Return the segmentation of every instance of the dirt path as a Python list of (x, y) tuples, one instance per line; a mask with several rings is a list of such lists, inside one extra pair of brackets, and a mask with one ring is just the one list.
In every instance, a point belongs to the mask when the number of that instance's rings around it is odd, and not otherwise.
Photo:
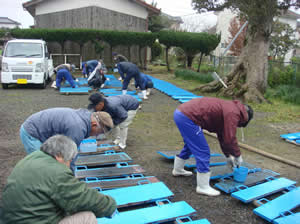
[[(175, 195), (172, 201), (177, 201), (184, 200), (197, 210), (197, 218), (206, 218), (212, 223), (266, 223), (252, 213), (254, 205), (245, 205), (225, 194), (215, 198), (211, 198), (195, 194), (196, 181), (195, 176), (180, 178), (174, 178), (171, 174), (173, 163), (164, 159), (155, 152), (159, 150), (180, 150), (183, 144), (179, 133), (173, 121), (173, 113), (179, 103), (173, 100), (168, 96), (154, 90), (149, 100), (143, 103), (142, 108), (137, 115), (129, 130), (127, 153), (133, 158), (135, 164), (139, 164), (146, 170), (148, 175), (152, 175), (157, 177), (162, 181), (172, 190)], [(16, 163), (18, 161), (25, 156), (24, 151), (19, 138), (19, 128), (23, 121), (31, 114), (50, 107), (70, 107), (75, 108), (86, 107), (88, 103), (88, 95), (67, 96), (61, 95), (48, 86), (45, 90), (26, 88), (14, 88), (7, 90), (0, 89), (0, 177), (1, 184), (0, 189), (2, 193), (7, 177)], [(300, 162), (300, 147), (285, 142), (278, 137), (281, 134), (300, 130), (300, 124), (271, 124), (264, 122), (264, 117), (269, 115), (262, 113), (257, 113), (254, 119), (245, 131), (245, 143), (294, 161)], [(300, 180), (299, 169), (265, 158), (259, 155), (242, 150), (244, 160), (259, 167), (272, 170), (278, 172), (283, 176), (299, 182)], [(206, 137), (211, 148), (216, 151), (220, 151), (219, 145), (214, 138)]]

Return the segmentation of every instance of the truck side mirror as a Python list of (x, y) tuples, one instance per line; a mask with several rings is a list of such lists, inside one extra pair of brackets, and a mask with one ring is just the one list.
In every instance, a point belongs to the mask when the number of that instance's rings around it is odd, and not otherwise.
[(47, 51), (45, 54), (45, 57), (49, 58), (49, 53)]

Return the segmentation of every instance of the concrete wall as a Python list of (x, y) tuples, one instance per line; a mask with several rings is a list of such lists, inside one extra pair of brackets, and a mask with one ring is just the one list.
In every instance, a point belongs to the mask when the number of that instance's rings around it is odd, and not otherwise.
[[(221, 40), (219, 44), (215, 50), (214, 53), (216, 56), (221, 56), (225, 50), (227, 46), (226, 42), (230, 41), (229, 40), (230, 32), (227, 30), (229, 29), (231, 20), (235, 17), (236, 17), (236, 13), (235, 15), (231, 10), (227, 9), (223, 10), (224, 11), (219, 12), (217, 21), (216, 30), (216, 34), (221, 33)], [(227, 53), (228, 55), (228, 50)]]
[(139, 18), (146, 19), (148, 15), (147, 9), (131, 1), (127, 0), (62, 0), (53, 0), (49, 1), (45, 1), (40, 4), (36, 4), (36, 12), (35, 10), (36, 15), (40, 15), (69, 10), (77, 9), (81, 8), (90, 7), (99, 7), (107, 9), (113, 11), (129, 15), (133, 15)]
[[(293, 39), (298, 39), (299, 41), (299, 33), (297, 31), (297, 21), (296, 19), (292, 19), (283, 17), (279, 17), (277, 18), (277, 17), (273, 20), (277, 20), (278, 19), (281, 23), (289, 24), (295, 31)], [(294, 55), (293, 55), (295, 50), (294, 49), (290, 49), (292, 50), (289, 50), (285, 56), (284, 61), (285, 62), (289, 62)]]

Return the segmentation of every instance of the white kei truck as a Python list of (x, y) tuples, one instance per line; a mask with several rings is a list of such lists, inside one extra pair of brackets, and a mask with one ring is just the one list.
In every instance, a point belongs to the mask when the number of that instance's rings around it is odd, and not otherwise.
[(3, 89), (7, 89), (9, 84), (38, 84), (41, 88), (45, 88), (47, 84), (54, 72), (53, 63), (52, 59), (50, 59), (48, 51), (46, 42), (44, 40), (32, 39), (15, 39), (7, 42), (4, 49), (2, 53), (2, 62), (1, 81)]

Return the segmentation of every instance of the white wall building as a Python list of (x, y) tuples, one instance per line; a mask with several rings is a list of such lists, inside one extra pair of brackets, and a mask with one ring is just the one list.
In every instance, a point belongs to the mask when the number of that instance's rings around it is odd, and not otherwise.
[(0, 28), (6, 28), (11, 29), (19, 27), (21, 25), (20, 23), (8, 18), (9, 17), (0, 17)]
[[(226, 9), (220, 12), (215, 12), (218, 17), (216, 28), (216, 33), (221, 33), (221, 40), (214, 53), (217, 56), (222, 56), (226, 48), (229, 41), (230, 34), (229, 31), (230, 23), (233, 18), (237, 16), (237, 14), (228, 9)], [(297, 27), (297, 19), (300, 19), (300, 15), (289, 10), (285, 12), (287, 13), (283, 13), (278, 17), (274, 17), (274, 21), (278, 19), (280, 22), (288, 24), (295, 30), (295, 38), (299, 40), (299, 33), (296, 31)], [(291, 57), (293, 57), (294, 48), (286, 54), (285, 59), (286, 62), (290, 61)], [(226, 55), (231, 51), (227, 51), (225, 55)]]

